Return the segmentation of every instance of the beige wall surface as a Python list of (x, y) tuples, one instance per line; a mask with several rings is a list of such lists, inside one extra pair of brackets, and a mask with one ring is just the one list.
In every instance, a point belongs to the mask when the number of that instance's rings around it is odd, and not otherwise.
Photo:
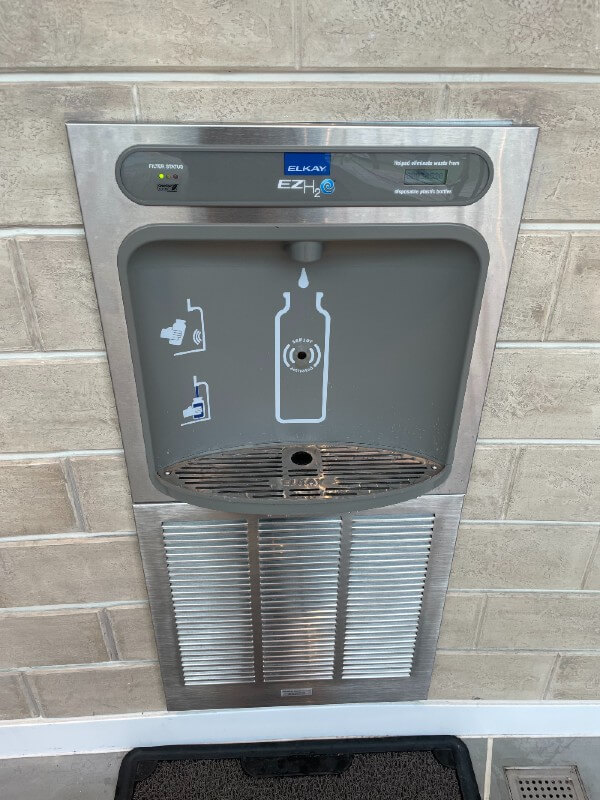
[(461, 526), (430, 697), (453, 699), (600, 699), (600, 16), (596, 3), (577, 0), (531, 0), (526, 4), (487, 0), (422, 1), (374, 0), (181, 0), (101, 0), (0, 0), (0, 663), (0, 718), (105, 714), (161, 709), (164, 705), (108, 370), (64, 127), (65, 121), (231, 121), (398, 120), (464, 118), (510, 119), (540, 126), (541, 132), (488, 391), (477, 452)]

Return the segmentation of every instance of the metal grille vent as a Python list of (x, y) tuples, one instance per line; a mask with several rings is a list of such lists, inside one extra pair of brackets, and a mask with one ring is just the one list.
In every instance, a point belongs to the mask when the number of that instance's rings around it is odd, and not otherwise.
[(341, 530), (341, 518), (328, 519), (260, 519), (259, 526), (260, 592), (261, 600), (263, 663), (264, 680), (268, 682), (314, 679), (329, 679), (333, 678)]
[(310, 446), (281, 445), (240, 449), (191, 458), (171, 465), (158, 473), (163, 481), (193, 495), (213, 495), (252, 499), (322, 500), (390, 491), (419, 483), (439, 474), (444, 465), (429, 459), (408, 453), (356, 445), (335, 445), (315, 444)]
[(395, 517), (383, 516), (357, 516), (352, 522), (352, 537), (349, 574), (346, 627), (343, 662), (343, 678), (401, 677), (410, 675), (412, 666), (434, 523), (434, 516)]
[(254, 681), (254, 662), (252, 630), (250, 576), (248, 554), (247, 525), (245, 521), (209, 520), (192, 523), (163, 523), (163, 536), (185, 685), (220, 683), (245, 683)]
[(506, 768), (505, 772), (511, 795), (512, 800), (589, 800), (577, 769), (574, 765), (563, 767), (513, 768)]

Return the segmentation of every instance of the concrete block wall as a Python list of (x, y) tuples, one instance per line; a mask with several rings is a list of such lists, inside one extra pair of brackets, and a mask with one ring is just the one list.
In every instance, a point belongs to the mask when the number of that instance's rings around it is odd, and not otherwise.
[(64, 121), (290, 121), (488, 118), (538, 124), (541, 132), (452, 573), (431, 697), (454, 699), (600, 699), (600, 169), (600, 18), (594, 5), (573, 0), (536, 0), (524, 5), (491, 1), (452, 3), (379, 0), (279, 0), (120, 2), (0, 0), (0, 381), (0, 717), (71, 716), (164, 708), (110, 382), (65, 133)]

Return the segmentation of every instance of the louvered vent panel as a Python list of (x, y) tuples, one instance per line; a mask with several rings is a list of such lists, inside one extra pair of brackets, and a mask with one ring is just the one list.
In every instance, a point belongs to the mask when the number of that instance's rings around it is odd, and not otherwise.
[(409, 676), (411, 672), (434, 522), (434, 516), (399, 517), (398, 516), (358, 516), (353, 519), (349, 577), (347, 621), (344, 647), (343, 678), (376, 678)]
[(264, 678), (266, 682), (333, 678), (333, 673), (341, 527), (341, 518), (326, 519), (260, 519), (259, 524), (259, 543)]
[(162, 527), (185, 685), (237, 683), (253, 682), (255, 678), (251, 610), (247, 526), (245, 521), (210, 520), (193, 523), (164, 523)]

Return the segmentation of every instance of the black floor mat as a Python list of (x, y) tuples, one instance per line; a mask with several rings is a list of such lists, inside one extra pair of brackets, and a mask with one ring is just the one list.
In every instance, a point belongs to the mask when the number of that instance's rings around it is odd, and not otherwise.
[(126, 755), (120, 770), (115, 800), (315, 800), (472, 800), (480, 799), (467, 747), (455, 737), (402, 737), (404, 738), (330, 740), (243, 745), (162, 747), (136, 749)]

